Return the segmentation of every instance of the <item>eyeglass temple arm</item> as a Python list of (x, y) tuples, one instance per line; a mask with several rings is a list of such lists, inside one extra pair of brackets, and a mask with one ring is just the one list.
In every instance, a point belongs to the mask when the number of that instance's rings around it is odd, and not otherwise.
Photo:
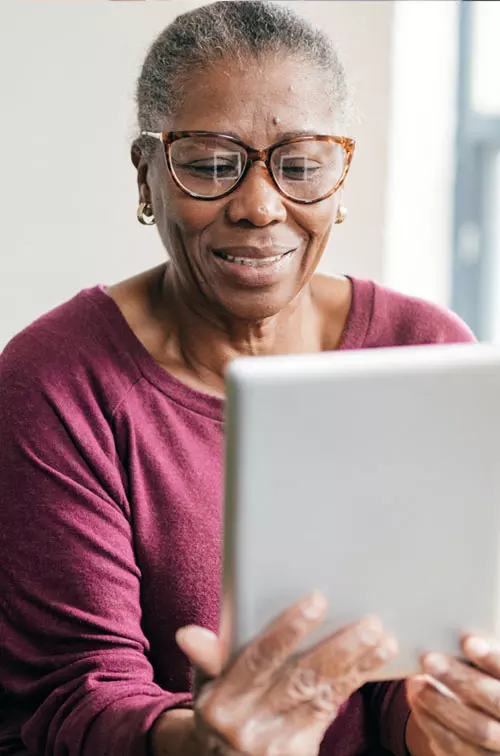
[(141, 136), (147, 136), (163, 141), (163, 136), (162, 132), (141, 131)]

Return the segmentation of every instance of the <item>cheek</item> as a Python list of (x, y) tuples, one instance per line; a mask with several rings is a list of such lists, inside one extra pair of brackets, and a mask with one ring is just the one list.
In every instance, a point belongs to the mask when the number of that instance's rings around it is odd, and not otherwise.
[(220, 207), (220, 203), (214, 202), (203, 202), (190, 197), (174, 186), (166, 186), (158, 198), (161, 209), (159, 218), (157, 218), (158, 229), (163, 240), (167, 243), (172, 257), (178, 256), (180, 248), (184, 248), (193, 256), (203, 243), (204, 232), (215, 223), (223, 211)]
[(310, 250), (321, 253), (328, 240), (337, 209), (338, 204), (335, 198), (329, 198), (315, 205), (305, 206), (301, 213), (296, 213), (296, 221), (306, 233), (308, 237)]
[(151, 187), (153, 204), (159, 230), (163, 227), (166, 232), (171, 226), (175, 227), (190, 235), (202, 232), (204, 228), (211, 224), (220, 211), (221, 202), (204, 202), (191, 197), (182, 191), (175, 183), (168, 172), (162, 168), (158, 167), (152, 172), (150, 185)]

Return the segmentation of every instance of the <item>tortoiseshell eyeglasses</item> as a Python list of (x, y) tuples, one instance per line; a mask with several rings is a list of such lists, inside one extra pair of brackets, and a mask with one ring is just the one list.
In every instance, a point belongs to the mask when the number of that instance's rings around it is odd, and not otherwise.
[(174, 181), (181, 190), (193, 197), (202, 200), (215, 200), (227, 195), (240, 185), (254, 161), (264, 163), (275, 186), (282, 195), (296, 203), (309, 204), (318, 202), (331, 196), (343, 185), (354, 154), (355, 140), (345, 137), (322, 135), (303, 135), (281, 140), (262, 150), (255, 149), (231, 135), (206, 131), (186, 131), (158, 132), (142, 131), (142, 135), (160, 140), (163, 144), (168, 168)]

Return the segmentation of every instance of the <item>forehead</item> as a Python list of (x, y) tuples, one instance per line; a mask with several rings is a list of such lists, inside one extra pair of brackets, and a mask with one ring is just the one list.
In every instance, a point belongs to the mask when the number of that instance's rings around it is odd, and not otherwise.
[(193, 75), (186, 81), (181, 106), (176, 114), (167, 125), (168, 130), (204, 130), (236, 133), (239, 137), (255, 147), (264, 147), (285, 133), (308, 131), (320, 133), (333, 133), (335, 125), (335, 115), (331, 104), (325, 75), (316, 68), (292, 59), (252, 62), (245, 65), (230, 61), (222, 61), (204, 72)]

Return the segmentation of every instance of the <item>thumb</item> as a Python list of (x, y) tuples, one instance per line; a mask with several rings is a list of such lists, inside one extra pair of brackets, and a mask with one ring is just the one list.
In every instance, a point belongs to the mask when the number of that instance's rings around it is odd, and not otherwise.
[(406, 690), (408, 702), (411, 708), (413, 709), (414, 705), (423, 689), (428, 685), (428, 678), (424, 675), (417, 675), (413, 677), (406, 680)]
[(222, 643), (218, 637), (211, 631), (205, 628), (194, 626), (186, 626), (178, 630), (176, 634), (176, 641), (178, 646), (188, 658), (193, 666), (203, 674), (210, 678), (217, 677), (221, 673), (223, 665), (223, 652)]

